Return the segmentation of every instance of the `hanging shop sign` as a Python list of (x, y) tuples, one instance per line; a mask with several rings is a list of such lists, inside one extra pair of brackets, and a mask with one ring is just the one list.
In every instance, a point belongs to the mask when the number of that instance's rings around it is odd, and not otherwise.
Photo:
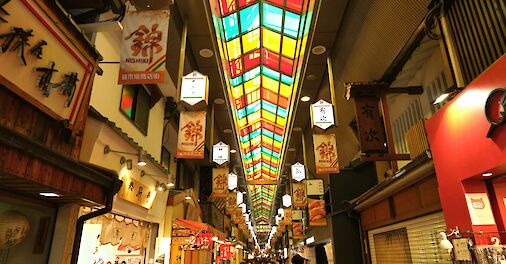
[(238, 177), (235, 173), (231, 172), (228, 176), (228, 188), (229, 190), (233, 190), (237, 188), (238, 184)]
[(187, 75), (182, 78), (181, 91), (181, 96), (180, 101), (185, 103), (189, 106), (194, 106), (198, 105), (206, 106), (208, 101), (208, 96), (209, 80), (207, 76), (200, 73), (201, 72), (193, 71)]
[(471, 219), (473, 225), (495, 225), (494, 217), (489, 199), (487, 193), (466, 193), (465, 195), (469, 212)]
[(299, 161), (291, 166), (292, 179), (299, 182), (305, 179), (305, 169), (304, 165), (300, 164)]
[(178, 138), (178, 144), (176, 156), (177, 158), (194, 159), (204, 159), (205, 138), (206, 116), (206, 111), (191, 112), (187, 111), (185, 112), (181, 112), (180, 118)]
[(293, 194), (292, 192), (293, 202), (293, 207), (296, 208), (305, 208), (307, 205), (306, 185), (304, 182), (303, 182), (299, 183), (293, 183), (292, 188)]
[(237, 212), (239, 208), (237, 206), (237, 194), (234, 192), (230, 192), (227, 196), (225, 202), (225, 209), (227, 214), (233, 214)]
[(200, 250), (203, 249), (210, 249), (210, 247), (213, 241), (212, 240), (213, 233), (199, 233), (195, 238), (191, 244), (191, 249), (195, 250), (196, 249)]
[(338, 173), (339, 169), (338, 156), (336, 144), (335, 134), (313, 134), (313, 143), (315, 156), (316, 174)]
[(230, 259), (231, 257), (231, 245), (227, 244), (221, 244), (220, 247), (220, 259)]
[(0, 11), (0, 16), (5, 15), (5, 19), (0, 20), (0, 60), (3, 64), (0, 68), (0, 83), (42, 111), (55, 119), (67, 121), (72, 128), (86, 93), (87, 88), (91, 86), (91, 80), (94, 75), (95, 62), (83, 54), (75, 44), (79, 42), (61, 28), (61, 24), (49, 17), (35, 1), (20, 0), (20, 1), (8, 1), (2, 4), (5, 13)]
[(150, 209), (156, 195), (156, 192), (154, 188), (150, 188), (139, 181), (136, 180), (127, 174), (122, 175), (123, 185), (118, 193), (118, 197), (148, 209)]
[(334, 125), (334, 116), (333, 105), (323, 100), (320, 100), (314, 104), (311, 105), (311, 113), (312, 127), (316, 126), (324, 130)]
[(304, 226), (302, 221), (294, 221), (293, 224), (293, 238), (296, 239), (301, 239), (305, 238), (305, 233)]
[(362, 96), (354, 98), (357, 119), (359, 139), (362, 153), (383, 153), (387, 152), (386, 141), (386, 137), (382, 118), (380, 114), (378, 102), (378, 97), (374, 95), (375, 96)]
[(169, 20), (169, 10), (157, 10), (155, 11), (134, 11), (128, 12), (122, 21), (123, 29), (119, 78), (118, 84), (152, 84), (163, 83), (165, 76), (166, 51)]
[(221, 168), (213, 168), (212, 170), (213, 180), (212, 184), (213, 190), (213, 195), (217, 197), (226, 197), (228, 192), (227, 193), (228, 185), (228, 180), (229, 168), (227, 167), (223, 167)]
[(487, 98), (485, 106), (485, 112), (486, 118), (490, 125), (489, 130), (487, 134), (487, 138), (491, 138), (495, 129), (505, 124), (506, 122), (506, 88), (501, 88), (492, 90)]
[(307, 195), (309, 196), (314, 195), (324, 195), (325, 190), (324, 189), (324, 184), (323, 179), (313, 179), (311, 180), (306, 180), (307, 191)]
[(292, 210), (292, 219), (295, 220), (302, 220), (303, 218), (303, 210), (294, 210), (296, 209)]
[(325, 202), (323, 198), (318, 199), (308, 198), (309, 221), (309, 226), (325, 226), (327, 225), (326, 216), (325, 206)]
[(226, 144), (222, 142), (216, 143), (218, 144), (213, 145), (213, 162), (217, 163), (218, 165), (222, 165), (228, 161), (229, 159), (229, 146)]
[(287, 225), (291, 225), (292, 221), (292, 212), (293, 212), (291, 208), (286, 208), (284, 211), (284, 223)]

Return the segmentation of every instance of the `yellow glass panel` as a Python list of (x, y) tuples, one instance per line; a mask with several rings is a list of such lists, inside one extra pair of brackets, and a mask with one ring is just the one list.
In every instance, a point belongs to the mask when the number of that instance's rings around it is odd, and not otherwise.
[(286, 125), (286, 119), (282, 118), (283, 117), (278, 117), (278, 119), (276, 121), (277, 124), (283, 127), (287, 126)]
[(247, 125), (247, 118), (245, 117), (241, 119), (240, 119), (238, 123), (238, 124), (241, 128)]
[(281, 148), (282, 145), (283, 144), (277, 141), (274, 141), (274, 145), (273, 143), (274, 147), (279, 148)]
[(245, 83), (244, 84), (244, 88), (246, 92), (246, 94), (248, 94), (254, 91), (260, 87), (261, 81), (260, 76), (258, 76), (250, 80)]
[(257, 90), (247, 95), (247, 102), (251, 103), (255, 102), (260, 99), (260, 91), (258, 88)]
[(278, 92), (278, 90), (279, 82), (267, 77), (262, 75), (262, 86), (273, 92), (277, 94)]
[(243, 52), (246, 53), (247, 53), (253, 50), (261, 48), (260, 47), (260, 29), (256, 29), (256, 30), (250, 32), (242, 36), (243, 48)]
[(281, 83), (280, 88), (280, 95), (281, 95), (287, 98), (291, 98), (290, 97), (292, 93), (292, 87), (288, 85)]
[(264, 142), (268, 142), (272, 141), (272, 138), (270, 138), (264, 135), (262, 135), (262, 141)]
[(261, 139), (261, 137), (256, 137), (252, 139), (251, 142), (252, 145), (259, 144)]
[(240, 38), (237, 38), (227, 42), (227, 48), (229, 57), (228, 60), (230, 60), (230, 61), (237, 58), (241, 55), (241, 47)]
[(268, 49), (279, 54), (280, 52), (280, 44), (281, 38), (280, 34), (269, 30), (265, 28), (263, 28), (263, 46)]
[(267, 111), (263, 110), (262, 111), (262, 117), (267, 120), (273, 122), (275, 122), (276, 117), (277, 116)]
[(233, 87), (231, 88), (231, 92), (234, 99), (239, 99), (242, 95), (243, 97), (243, 89), (242, 85), (238, 85), (240, 86)]
[(260, 111), (256, 112), (252, 114), (249, 114), (248, 117), (248, 121), (249, 123), (253, 123), (259, 120), (261, 116), (260, 113)]
[(289, 38), (291, 37), (283, 36), (282, 54), (286, 57), (293, 59), (295, 54), (296, 44), (297, 44), (296, 40)]

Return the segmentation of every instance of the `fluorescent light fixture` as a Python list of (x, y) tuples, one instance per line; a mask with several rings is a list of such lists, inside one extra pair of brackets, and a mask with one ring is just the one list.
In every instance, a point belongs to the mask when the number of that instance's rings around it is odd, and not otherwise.
[(312, 236), (306, 239), (306, 244), (310, 244), (315, 242), (315, 240), (314, 236)]
[(235, 149), (231, 149), (230, 152), (231, 153), (233, 154), (237, 152)]
[(61, 197), (61, 195), (53, 192), (40, 192), (39, 195), (46, 197)]
[(494, 174), (489, 172), (487, 173), (483, 173), (482, 176), (487, 177), (491, 176)]
[(434, 101), (434, 103), (432, 104), (436, 105), (444, 101), (450, 94), (451, 93), (446, 92), (442, 94)]
[(303, 96), (301, 99), (301, 101), (306, 102), (310, 101), (312, 99), (308, 96)]

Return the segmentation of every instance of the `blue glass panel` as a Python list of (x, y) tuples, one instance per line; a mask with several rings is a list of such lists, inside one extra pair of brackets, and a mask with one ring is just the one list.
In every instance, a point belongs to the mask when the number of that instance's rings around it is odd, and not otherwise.
[(263, 101), (262, 105), (262, 109), (263, 109), (272, 113), (272, 114), (276, 114), (276, 105), (273, 104), (269, 102), (265, 101)]
[(235, 78), (230, 80), (231, 85), (235, 87), (236, 86), (240, 85), (242, 82), (242, 75), (239, 76)]
[(244, 82), (246, 82), (258, 76), (259, 74), (260, 76), (260, 67), (257, 67), (249, 71), (244, 74)]
[(259, 3), (252, 5), (240, 11), (240, 15), (241, 31), (243, 33), (248, 32), (259, 27), (260, 23), (259, 12)]
[(246, 170), (249, 174), (250, 173), (253, 171), (253, 167), (249, 167), (251, 168), (246, 168)]
[(274, 134), (273, 136), (274, 133), (266, 129), (262, 129), (262, 134), (271, 138), (273, 138)]
[(227, 41), (236, 37), (239, 35), (239, 29), (238, 22), (237, 13), (234, 13), (230, 15), (223, 18), (223, 25), (225, 36), (225, 40)]
[(250, 133), (250, 138), (254, 138), (258, 136), (260, 136), (260, 130), (256, 130)]
[(280, 74), (280, 73), (269, 68), (264, 66), (262, 66), (262, 70), (263, 74), (275, 80), (278, 80), (279, 82)]
[(284, 34), (291, 37), (296, 38), (297, 38), (299, 29), (300, 17), (300, 16), (294, 13), (286, 11), (285, 16), (284, 26), (285, 26), (284, 30)]
[(242, 118), (246, 117), (246, 113), (244, 108), (242, 108), (236, 111), (237, 117), (238, 119), (242, 119)]
[(278, 32), (281, 32), (283, 11), (282, 9), (266, 3), (263, 3), (262, 24), (265, 26)]
[(280, 154), (275, 152), (274, 151), (272, 156), (276, 158), (277, 159), (281, 158), (280, 157)]
[(274, 140), (279, 141), (277, 142), (282, 142), (283, 141), (283, 137), (277, 134), (274, 135)]
[(293, 81), (293, 78), (282, 74), (281, 77), (281, 82), (288, 85), (291, 85)]
[(281, 107), (279, 107), (278, 110), (278, 116), (283, 117), (281, 118), (286, 118), (287, 114), (287, 110)]
[(260, 101), (256, 101), (258, 102), (255, 102), (247, 106), (246, 105), (246, 110), (248, 114), (248, 115), (255, 112), (260, 110), (261, 108)]
[(241, 142), (244, 143), (248, 141), (249, 141), (249, 135), (245, 135), (247, 136), (242, 136), (241, 138)]

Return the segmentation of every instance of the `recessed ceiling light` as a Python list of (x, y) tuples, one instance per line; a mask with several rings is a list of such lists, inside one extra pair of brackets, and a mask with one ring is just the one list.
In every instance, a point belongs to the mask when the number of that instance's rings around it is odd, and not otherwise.
[(317, 78), (317, 76), (313, 74), (309, 74), (311, 75), (307, 75), (306, 79), (309, 80), (316, 80)]
[(294, 132), (298, 132), (302, 131), (302, 128), (300, 127), (294, 127), (293, 130)]
[(193, 198), (191, 196), (187, 196), (186, 195), (185, 200), (189, 200)]
[(314, 46), (312, 49), (312, 53), (316, 55), (320, 55), (326, 52), (326, 47), (321, 45), (317, 45), (319, 46)]
[(176, 185), (173, 183), (167, 183), (166, 186), (169, 187), (173, 187)]
[(209, 58), (213, 56), (214, 54), (215, 53), (211, 50), (206, 48), (199, 50), (199, 55), (205, 58)]
[(487, 177), (494, 175), (493, 174), (489, 172), (487, 173), (483, 173), (482, 176)]
[(232, 133), (232, 130), (231, 129), (225, 129), (222, 131), (226, 134), (228, 134)]
[(311, 98), (308, 96), (303, 96), (301, 99), (301, 101), (306, 102), (310, 101)]
[(230, 152), (231, 153), (233, 154), (237, 152), (235, 149), (231, 149)]
[(220, 105), (225, 103), (225, 100), (221, 98), (218, 98), (214, 100), (214, 103)]
[(296, 149), (292, 147), (293, 148), (287, 148), (289, 149), (287, 150), (292, 152), (296, 150)]
[(39, 195), (46, 197), (59, 197), (62, 196), (56, 193), (50, 192), (40, 192)]
[(147, 8), (150, 8), (150, 5), (148, 3)]

